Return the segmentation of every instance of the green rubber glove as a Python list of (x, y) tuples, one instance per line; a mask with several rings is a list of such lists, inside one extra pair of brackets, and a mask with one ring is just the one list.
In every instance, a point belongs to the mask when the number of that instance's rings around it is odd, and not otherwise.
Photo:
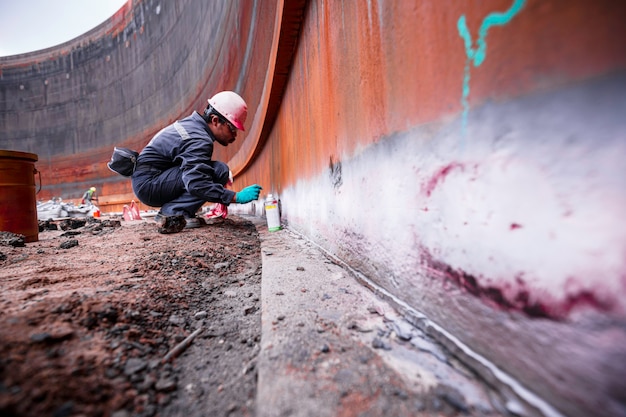
[(259, 185), (256, 184), (243, 188), (240, 192), (236, 193), (236, 203), (244, 204), (258, 199), (260, 192), (263, 188)]

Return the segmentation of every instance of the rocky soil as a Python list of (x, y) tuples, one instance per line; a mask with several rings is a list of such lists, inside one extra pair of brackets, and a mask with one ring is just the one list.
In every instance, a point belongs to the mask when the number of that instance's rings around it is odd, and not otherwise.
[(151, 220), (125, 221), (120, 218), (100, 219), (75, 219), (41, 223), (38, 242), (24, 244), (19, 236), (0, 231), (0, 416), (100, 416), (104, 417), (159, 416), (254, 416), (257, 377), (256, 362), (259, 351), (260, 333), (261, 254), (259, 236), (253, 223), (241, 217), (231, 216), (227, 219), (213, 220), (209, 225), (175, 234), (159, 234)]

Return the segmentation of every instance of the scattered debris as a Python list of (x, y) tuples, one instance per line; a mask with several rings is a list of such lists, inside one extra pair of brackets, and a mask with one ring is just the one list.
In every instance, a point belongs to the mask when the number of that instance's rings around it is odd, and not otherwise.
[(79, 244), (78, 240), (74, 239), (70, 239), (66, 241), (61, 243), (60, 246), (61, 249), (70, 249), (70, 248), (78, 246)]
[(5, 231), (0, 231), (0, 246), (25, 247), (25, 236), (21, 234), (17, 234)]
[(203, 331), (202, 327), (196, 330), (177, 345), (170, 351), (165, 355), (161, 362), (164, 363), (168, 362), (175, 358), (186, 349), (187, 349), (195, 337)]
[[(180, 415), (182, 409), (187, 417), (222, 415), (235, 403), (231, 417), (254, 415), (258, 371), (254, 365), (259, 349), (261, 327), (260, 317), (261, 256), (258, 232), (251, 222), (234, 215), (209, 227), (187, 230), (171, 235), (158, 234), (154, 221), (120, 222), (120, 218), (98, 218), (83, 217), (40, 219), (39, 241), (12, 247), (19, 235), (0, 233), (0, 292), (3, 298), (0, 329), (0, 415), (28, 417), (69, 415), (127, 417), (133, 416)], [(242, 306), (240, 297), (223, 297), (223, 291), (232, 288), (234, 278), (237, 283), (237, 293), (252, 294)], [(73, 239), (80, 244), (68, 250), (59, 249), (60, 245)], [(229, 261), (229, 268), (214, 269), (213, 265)], [(192, 342), (185, 337), (201, 329)], [(172, 316), (181, 318), (175, 324), (169, 320)], [(227, 244), (223, 242), (237, 242), (245, 245)], [(242, 373), (242, 364), (250, 364)]]
[(78, 206), (71, 202), (66, 203), (59, 198), (55, 198), (46, 202), (37, 202), (37, 216), (38, 220), (53, 220), (62, 219), (70, 217), (74, 218), (77, 217), (94, 217), (94, 213), (100, 214), (99, 208), (95, 205), (90, 203), (88, 204), (82, 204)]
[(377, 337), (373, 339), (372, 343), (372, 347), (376, 349), (391, 350), (391, 345), (381, 339)]

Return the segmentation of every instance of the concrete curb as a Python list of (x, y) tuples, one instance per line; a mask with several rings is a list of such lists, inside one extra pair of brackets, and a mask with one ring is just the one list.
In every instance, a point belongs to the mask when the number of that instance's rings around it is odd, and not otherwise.
[(407, 416), (439, 414), (502, 415), (502, 409), (493, 395), (465, 368), (432, 339), (403, 320), (392, 307), (362, 285), (346, 270), (335, 263), (318, 247), (289, 230), (269, 232), (263, 218), (248, 218), (256, 225), (261, 241), (262, 263), (262, 327), (261, 348), (258, 363), (257, 417), (289, 416)]

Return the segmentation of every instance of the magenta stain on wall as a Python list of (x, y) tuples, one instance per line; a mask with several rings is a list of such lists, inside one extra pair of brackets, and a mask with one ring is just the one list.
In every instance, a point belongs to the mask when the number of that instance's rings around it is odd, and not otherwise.
[(515, 284), (489, 285), (480, 284), (480, 279), (459, 269), (455, 269), (441, 261), (435, 259), (426, 250), (422, 250), (422, 263), (433, 278), (443, 279), (446, 286), (451, 283), (458, 288), (463, 289), (492, 307), (507, 311), (518, 311), (531, 318), (544, 318), (559, 321), (565, 320), (574, 309), (588, 308), (604, 312), (609, 312), (615, 307), (614, 302), (600, 298), (592, 291), (582, 289), (568, 295), (560, 300), (538, 289), (531, 291), (520, 276), (516, 277)]
[(461, 163), (453, 162), (441, 168), (426, 182), (422, 188), (422, 192), (426, 194), (429, 198), (433, 191), (439, 184), (443, 182), (447, 175), (455, 169), (459, 169), (463, 170), (464, 167)]

